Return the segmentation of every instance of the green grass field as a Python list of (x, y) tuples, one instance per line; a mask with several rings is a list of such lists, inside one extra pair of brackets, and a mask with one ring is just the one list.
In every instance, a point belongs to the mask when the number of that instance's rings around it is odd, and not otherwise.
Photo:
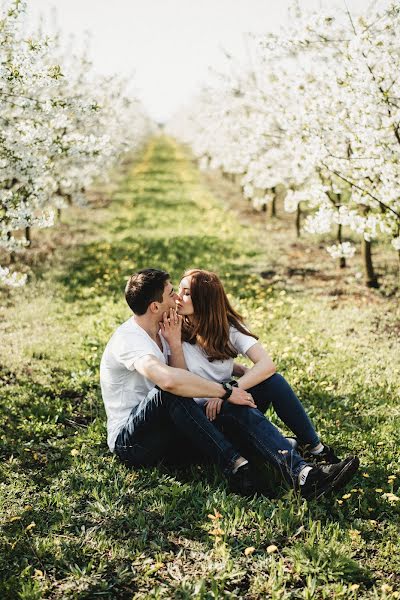
[[(399, 390), (400, 386), (399, 310), (396, 302), (374, 294), (372, 302), (337, 302), (304, 286), (286, 287), (282, 282), (268, 283), (259, 277), (260, 265), (268, 266), (269, 252), (276, 258), (276, 247), (265, 231), (241, 223), (211, 189), (207, 188), (183, 149), (165, 137), (152, 140), (140, 159), (121, 176), (110, 203), (95, 208), (71, 209), (61, 226), (43, 237), (55, 251), (36, 260), (30, 283), (22, 290), (1, 292), (0, 331), (1, 431), (0, 536), (0, 599), (130, 598), (274, 598), (400, 598)], [(323, 438), (342, 454), (357, 452), (362, 462), (360, 473), (343, 495), (306, 503), (283, 491), (277, 500), (241, 498), (230, 493), (214, 468), (128, 470), (108, 452), (98, 373), (102, 350), (115, 327), (130, 315), (122, 294), (128, 274), (148, 265), (168, 269), (176, 285), (183, 270), (193, 265), (218, 271), (235, 305), (242, 311), (304, 403)]]

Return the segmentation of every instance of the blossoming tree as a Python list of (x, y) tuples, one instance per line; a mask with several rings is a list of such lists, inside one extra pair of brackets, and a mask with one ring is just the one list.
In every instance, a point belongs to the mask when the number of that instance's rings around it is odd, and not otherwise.
[(400, 44), (397, 33), (400, 25), (400, 8), (398, 4), (385, 2), (364, 14), (355, 18), (348, 10), (341, 14), (332, 9), (306, 14), (297, 2), (293, 4), (289, 25), (277, 34), (269, 34), (256, 39), (252, 66), (241, 74), (206, 89), (197, 101), (195, 110), (188, 110), (183, 121), (175, 131), (191, 144), (202, 164), (240, 175), (244, 193), (259, 208), (272, 201), (277, 185), (286, 188), (285, 209), (299, 213), (300, 203), (308, 209), (303, 228), (308, 232), (332, 235), (336, 231), (337, 242), (326, 249), (343, 264), (357, 249), (344, 235), (344, 230), (351, 231), (361, 238), (367, 285), (378, 286), (372, 263), (371, 242), (378, 239), (390, 242), (394, 249), (400, 250), (400, 85), (398, 75), (400, 67)]
[[(137, 148), (152, 127), (140, 103), (125, 94), (126, 82), (120, 78), (95, 76), (84, 54), (63, 57), (56, 40), (50, 40), (41, 35), (27, 37), (24, 28), (25, 1), (16, 0), (4, 8), (0, 21), (0, 119), (1, 123), (0, 142), (0, 245), (13, 259), (19, 248), (30, 244), (30, 227), (42, 228), (54, 225), (54, 212), (71, 203), (84, 203), (84, 192), (94, 181), (106, 175), (124, 151)], [(11, 271), (9, 266), (0, 267), (0, 283), (11, 286), (23, 285), (27, 277)]]

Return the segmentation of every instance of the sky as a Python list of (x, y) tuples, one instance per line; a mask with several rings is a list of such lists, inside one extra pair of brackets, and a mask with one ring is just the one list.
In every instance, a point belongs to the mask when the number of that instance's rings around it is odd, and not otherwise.
[[(28, 0), (30, 19), (36, 20), (42, 14), (45, 29), (51, 31), (55, 6), (58, 26), (66, 40), (72, 33), (78, 40), (83, 40), (87, 31), (91, 35), (90, 56), (97, 72), (105, 74), (118, 73), (134, 76), (135, 87), (149, 114), (158, 122), (164, 122), (194, 95), (209, 78), (210, 67), (220, 70), (226, 69), (225, 50), (242, 62), (246, 62), (248, 55), (247, 32), (259, 33), (276, 30), (287, 20), (288, 0)], [(317, 7), (326, 4), (344, 4), (339, 0), (301, 0), (301, 5)], [(349, 7), (356, 9), (362, 4), (364, 0), (348, 0)]]

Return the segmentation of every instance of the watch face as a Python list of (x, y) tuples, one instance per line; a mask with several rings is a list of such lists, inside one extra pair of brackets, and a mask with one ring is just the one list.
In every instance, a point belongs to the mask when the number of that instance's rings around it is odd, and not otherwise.
[(225, 382), (223, 385), (224, 389), (228, 391), (232, 391), (232, 386), (229, 382)]

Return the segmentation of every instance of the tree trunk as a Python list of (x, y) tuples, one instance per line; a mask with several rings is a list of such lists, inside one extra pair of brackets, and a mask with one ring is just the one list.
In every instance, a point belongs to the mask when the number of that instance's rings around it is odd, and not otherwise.
[[(341, 244), (342, 244), (342, 224), (338, 224), (337, 239), (338, 243)], [(346, 261), (345, 257), (341, 256), (339, 259), (339, 267), (342, 269), (346, 267)]]
[[(10, 263), (13, 264), (16, 262), (16, 258), (15, 253), (16, 252), (12, 251), (10, 253)], [(7, 239), (10, 240), (11, 238), (11, 232), (7, 232)]]
[(371, 241), (367, 241), (363, 236), (362, 243), (362, 254), (364, 266), (365, 282), (367, 287), (375, 288), (379, 288), (378, 280), (374, 270), (372, 259), (372, 245)]
[(25, 238), (27, 243), (27, 247), (30, 247), (31, 245), (31, 229), (29, 226), (25, 228)]
[(301, 236), (301, 212), (300, 201), (297, 205), (296, 214), (296, 219), (295, 223), (296, 227), (296, 234), (297, 238), (300, 238)]
[(271, 189), (271, 191), (273, 195), (273, 199), (270, 203), (270, 217), (274, 218), (277, 216), (276, 205), (276, 189), (275, 187)]

